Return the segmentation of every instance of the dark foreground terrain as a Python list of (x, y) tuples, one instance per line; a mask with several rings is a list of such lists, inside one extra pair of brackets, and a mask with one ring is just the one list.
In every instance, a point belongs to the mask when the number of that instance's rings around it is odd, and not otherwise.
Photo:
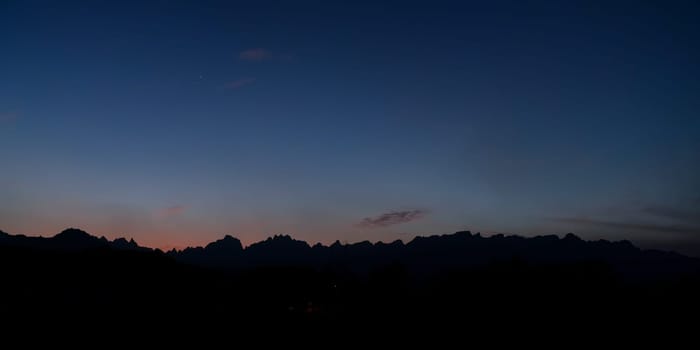
[(68, 326), (81, 330), (101, 328), (118, 333), (132, 329), (183, 331), (226, 329), (227, 336), (248, 327), (262, 329), (302, 329), (306, 332), (343, 335), (367, 332), (386, 335), (397, 329), (407, 337), (449, 330), (456, 337), (483, 335), (482, 331), (530, 330), (530, 336), (567, 331), (586, 337), (592, 334), (626, 335), (638, 340), (650, 334), (672, 331), (674, 337), (694, 332), (700, 309), (700, 260), (672, 253), (640, 250), (628, 242), (584, 241), (573, 235), (528, 238), (498, 235), (486, 238), (463, 231), (450, 235), (415, 238), (412, 242), (339, 244), (310, 246), (287, 236), (277, 236), (243, 249), (238, 239), (228, 236), (205, 247), (166, 252), (140, 247), (132, 241), (98, 238), (71, 228), (51, 238), (16, 236), (0, 232), (0, 259), (1, 275), (0, 308), (4, 323), (27, 328)]

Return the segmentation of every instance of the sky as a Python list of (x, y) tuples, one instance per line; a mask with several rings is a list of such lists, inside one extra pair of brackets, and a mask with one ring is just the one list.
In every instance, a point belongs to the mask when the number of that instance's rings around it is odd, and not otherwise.
[(0, 231), (49, 236), (71, 226), (111, 238), (132, 237), (142, 245), (165, 248), (201, 245), (230, 233), (248, 244), (282, 232), (310, 242), (407, 241), (414, 236), (465, 231), (527, 235), (575, 233), (586, 239), (631, 240), (639, 245), (700, 255), (700, 23), (700, 5), (693, 1), (454, 1), (341, 1), (9, 1), (0, 4)]

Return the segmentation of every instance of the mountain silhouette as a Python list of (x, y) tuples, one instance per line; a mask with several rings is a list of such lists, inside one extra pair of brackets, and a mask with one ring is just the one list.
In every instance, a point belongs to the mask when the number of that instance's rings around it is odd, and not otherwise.
[(369, 272), (373, 267), (390, 264), (401, 264), (413, 272), (420, 273), (430, 273), (437, 270), (473, 267), (501, 261), (522, 260), (530, 263), (547, 264), (598, 262), (609, 264), (619, 272), (631, 277), (651, 277), (692, 272), (697, 269), (699, 260), (675, 253), (639, 249), (627, 241), (612, 242), (604, 240), (585, 241), (570, 233), (562, 238), (553, 235), (528, 238), (517, 236), (498, 235), (487, 237), (465, 231), (449, 235), (418, 237), (405, 244), (399, 240), (387, 244), (382, 242), (374, 243), (367, 241), (350, 244), (336, 242), (329, 246), (317, 244), (312, 247), (305, 242), (294, 239), (287, 235), (278, 235), (253, 244), (244, 249), (238, 240), (230, 236), (201, 248), (188, 248), (181, 251), (172, 250), (166, 254), (180, 261), (216, 268), (242, 268), (254, 266), (309, 266), (317, 268), (340, 267), (357, 272)]
[(82, 251), (101, 248), (104, 249), (133, 250), (150, 251), (153, 249), (139, 246), (133, 239), (127, 240), (124, 238), (120, 238), (110, 241), (103, 237), (97, 237), (79, 229), (73, 228), (68, 228), (51, 237), (36, 237), (21, 235), (13, 235), (0, 231), (0, 246), (13, 247), (22, 247), (34, 249), (54, 251)]
[(466, 231), (451, 234), (417, 237), (409, 241), (340, 243), (311, 245), (286, 235), (277, 235), (245, 247), (230, 234), (207, 245), (165, 252), (137, 245), (136, 241), (119, 238), (111, 241), (71, 227), (52, 237), (31, 237), (0, 232), (0, 283), (0, 310), (7, 319), (31, 321), (38, 315), (60, 325), (64, 314), (91, 324), (125, 318), (132, 325), (141, 321), (146, 328), (152, 324), (173, 327), (220, 329), (222, 335), (239, 328), (233, 325), (297, 326), (334, 332), (359, 327), (368, 332), (390, 325), (408, 329), (418, 327), (429, 335), (428, 330), (459, 325), (462, 330), (453, 334), (479, 334), (498, 325), (499, 333), (530, 327), (533, 333), (565, 325), (570, 329), (639, 329), (681, 326), (682, 314), (700, 313), (700, 259), (669, 252), (639, 249), (627, 241), (585, 241), (572, 234), (529, 237), (497, 235), (487, 237)]
[[(182, 263), (212, 268), (239, 269), (260, 266), (285, 266), (323, 268), (339, 268), (359, 273), (367, 273), (375, 267), (393, 264), (400, 264), (413, 273), (424, 274), (450, 269), (462, 269), (506, 261), (521, 261), (534, 264), (567, 264), (596, 262), (605, 264), (627, 277), (640, 278), (651, 278), (685, 274), (700, 271), (700, 260), (671, 252), (638, 249), (629, 241), (612, 242), (607, 240), (585, 241), (570, 232), (563, 237), (552, 235), (531, 237), (496, 235), (488, 237), (462, 230), (453, 234), (426, 236), (419, 236), (406, 243), (399, 240), (389, 243), (364, 241), (350, 244), (342, 244), (337, 241), (329, 246), (317, 244), (312, 247), (306, 242), (294, 239), (288, 235), (275, 235), (244, 248), (238, 239), (230, 235), (201, 247), (191, 247), (181, 250), (172, 250), (164, 254)], [(104, 237), (99, 238), (77, 228), (69, 228), (49, 238), (13, 235), (0, 231), (0, 246), (22, 247), (34, 249), (67, 252), (99, 249), (128, 250), (150, 252), (154, 249), (139, 246), (133, 239), (118, 238), (110, 242)]]
[(236, 266), (241, 263), (241, 255), (243, 251), (243, 247), (239, 239), (227, 235), (222, 239), (210, 243), (203, 248), (199, 247), (193, 248), (189, 247), (181, 251), (172, 250), (167, 254), (175, 256), (181, 261), (188, 263), (212, 267), (231, 268)]

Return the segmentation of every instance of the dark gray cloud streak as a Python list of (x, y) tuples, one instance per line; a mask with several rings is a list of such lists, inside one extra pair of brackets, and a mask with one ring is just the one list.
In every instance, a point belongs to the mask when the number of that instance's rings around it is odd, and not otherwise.
[(633, 231), (639, 231), (663, 233), (673, 233), (700, 236), (700, 227), (696, 227), (681, 225), (665, 225), (641, 222), (622, 222), (599, 220), (584, 218), (558, 218), (553, 220), (555, 221), (577, 225), (584, 226)]
[(398, 211), (385, 213), (378, 216), (365, 218), (356, 225), (365, 228), (372, 228), (385, 227), (408, 222), (418, 220), (424, 217), (429, 211), (417, 209), (418, 210)]
[(642, 209), (642, 213), (651, 215), (670, 219), (687, 222), (700, 223), (700, 212), (695, 212), (693, 211), (660, 206), (653, 206)]

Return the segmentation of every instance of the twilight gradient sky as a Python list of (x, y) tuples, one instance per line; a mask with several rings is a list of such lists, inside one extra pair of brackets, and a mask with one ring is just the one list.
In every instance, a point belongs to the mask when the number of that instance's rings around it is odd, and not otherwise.
[(585, 238), (631, 239), (640, 244), (700, 254), (700, 29), (700, 5), (695, 1), (583, 1), (387, 2), (145, 1), (0, 1), (0, 229), (14, 233), (51, 235), (71, 225), (106, 237), (134, 237), (140, 244), (165, 248), (199, 245), (231, 233), (247, 244), (280, 232), (313, 242), (410, 239), (415, 234), (449, 233), (461, 229), (529, 235), (574, 232)]

